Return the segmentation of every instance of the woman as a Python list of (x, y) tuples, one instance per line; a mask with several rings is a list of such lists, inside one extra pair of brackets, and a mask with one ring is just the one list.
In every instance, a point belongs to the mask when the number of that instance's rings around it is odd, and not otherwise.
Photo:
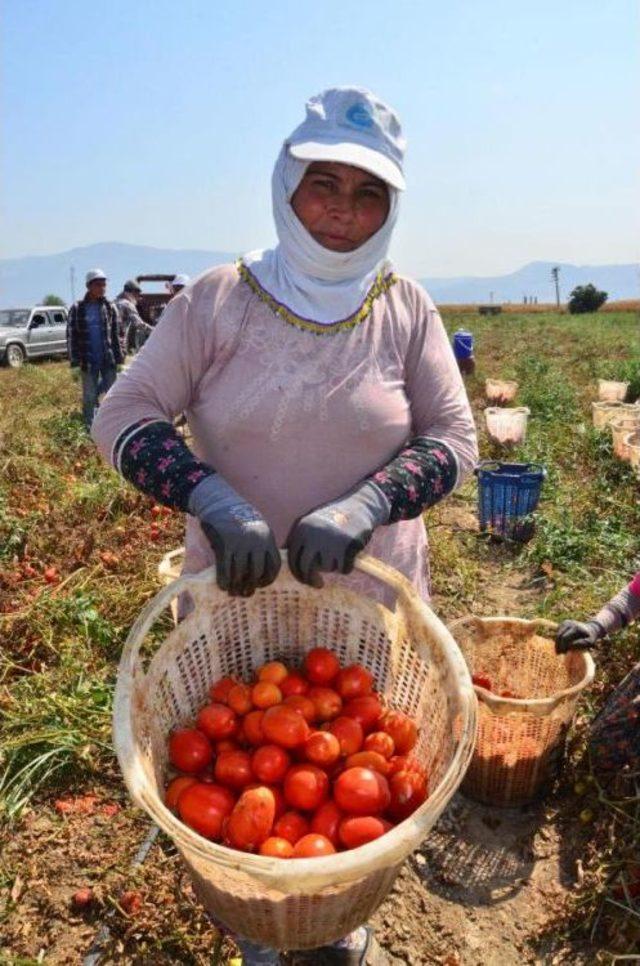
[[(627, 765), (632, 772), (640, 773), (640, 662), (638, 662), (608, 698), (603, 708), (594, 720), (591, 727), (590, 746), (591, 757), (595, 767), (606, 772), (618, 772)], [(570, 650), (591, 648), (604, 638), (634, 621), (640, 614), (640, 572), (637, 572), (628, 586), (624, 588), (607, 603), (596, 616), (584, 623), (573, 620), (565, 620), (559, 627), (556, 640), (557, 653), (565, 653)]]
[[(273, 208), (279, 243), (275, 249), (250, 253), (238, 263), (209, 270), (172, 300), (147, 344), (102, 406), (92, 433), (102, 453), (133, 485), (165, 504), (188, 511), (185, 572), (198, 572), (216, 561), (218, 585), (233, 595), (248, 595), (274, 581), (280, 568), (279, 548), (286, 547), (291, 571), (300, 581), (321, 587), (323, 573), (352, 584), (355, 557), (363, 548), (404, 573), (426, 600), (429, 593), (426, 533), (420, 514), (455, 488), (477, 460), (476, 434), (468, 399), (442, 323), (432, 301), (417, 284), (393, 274), (386, 255), (398, 213), (405, 142), (395, 113), (367, 90), (330, 89), (308, 101), (306, 118), (282, 147), (272, 178)], [(325, 962), (361, 962), (371, 936), (363, 929), (322, 955)], [(174, 417), (185, 411), (195, 444), (192, 452), (173, 428)]]

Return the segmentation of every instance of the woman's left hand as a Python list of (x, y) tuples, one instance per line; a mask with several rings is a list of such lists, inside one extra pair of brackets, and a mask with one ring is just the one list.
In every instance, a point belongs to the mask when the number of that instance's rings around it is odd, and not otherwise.
[(320, 571), (348, 574), (353, 570), (355, 559), (371, 539), (374, 529), (388, 521), (390, 509), (385, 495), (374, 484), (366, 482), (343, 498), (324, 505), (299, 519), (294, 525), (287, 540), (288, 558), (291, 571), (299, 581), (318, 588), (323, 586)]

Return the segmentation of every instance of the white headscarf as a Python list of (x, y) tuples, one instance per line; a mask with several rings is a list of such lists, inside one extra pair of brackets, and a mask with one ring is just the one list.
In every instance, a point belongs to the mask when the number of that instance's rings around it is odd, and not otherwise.
[(320, 324), (329, 324), (348, 318), (360, 308), (379, 272), (386, 274), (391, 271), (391, 264), (387, 259), (387, 252), (398, 215), (399, 192), (388, 184), (389, 208), (387, 219), (380, 229), (363, 244), (352, 252), (338, 252), (327, 249), (314, 240), (293, 211), (291, 200), (310, 162), (293, 158), (285, 144), (280, 153), (272, 177), (272, 200), (274, 217), (279, 243), (275, 249), (254, 251), (244, 256), (242, 261), (263, 288), (274, 298), (298, 316)]

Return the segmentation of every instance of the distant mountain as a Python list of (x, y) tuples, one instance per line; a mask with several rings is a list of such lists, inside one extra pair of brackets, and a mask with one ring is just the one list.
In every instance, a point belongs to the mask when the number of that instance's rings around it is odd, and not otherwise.
[(71, 302), (70, 270), (75, 269), (75, 297), (81, 296), (85, 289), (84, 277), (89, 268), (102, 268), (109, 278), (109, 296), (115, 297), (125, 280), (140, 274), (157, 274), (184, 273), (194, 276), (212, 266), (235, 260), (237, 256), (231, 253), (196, 250), (171, 250), (113, 242), (95, 244), (52, 255), (34, 256), (0, 260), (0, 307), (36, 304), (49, 293), (60, 295), (66, 302)]
[[(70, 270), (74, 268), (76, 298), (84, 292), (84, 275), (89, 268), (101, 267), (110, 278), (109, 294), (115, 296), (126, 279), (139, 274), (166, 273), (185, 273), (194, 276), (212, 266), (235, 260), (236, 255), (228, 252), (213, 252), (201, 250), (173, 250), (111, 242), (95, 244), (52, 255), (26, 257), (0, 260), (0, 307), (36, 304), (48, 293), (60, 295), (67, 302), (71, 301)], [(486, 303), (493, 297), (494, 302), (522, 302), (525, 295), (529, 298), (537, 297), (539, 302), (555, 302), (555, 292), (551, 275), (551, 268), (559, 264), (561, 298), (564, 302), (575, 285), (591, 283), (608, 292), (610, 300), (640, 297), (640, 271), (637, 265), (578, 266), (554, 262), (533, 262), (508, 275), (488, 277), (425, 278), (421, 280), (436, 302), (445, 304)]]
[(513, 273), (501, 276), (479, 277), (425, 278), (421, 281), (436, 303), (449, 304), (487, 303), (492, 299), (494, 303), (513, 302), (521, 303), (525, 298), (537, 298), (540, 303), (555, 302), (555, 289), (550, 270), (557, 265), (560, 269), (559, 278), (561, 301), (566, 302), (570, 293), (576, 286), (591, 283), (608, 293), (610, 300), (640, 298), (640, 268), (637, 264), (618, 265), (578, 266), (557, 262), (531, 262)]

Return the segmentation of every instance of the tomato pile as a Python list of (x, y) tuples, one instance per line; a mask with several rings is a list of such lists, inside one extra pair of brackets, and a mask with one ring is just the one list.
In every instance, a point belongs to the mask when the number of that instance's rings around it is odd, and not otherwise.
[(259, 668), (254, 682), (246, 683), (227, 676), (210, 686), (210, 702), (199, 711), (194, 726), (177, 729), (169, 737), (169, 761), (177, 773), (166, 788), (165, 802), (187, 825), (206, 838), (239, 850), (280, 858), (324, 856), (370, 843), (410, 815), (428, 796), (427, 771), (410, 754), (419, 736), (415, 722), (405, 713), (385, 707), (373, 688), (373, 676), (360, 664), (342, 667), (333, 651), (316, 647), (307, 654), (300, 671), (273, 660)]
[[(471, 676), (473, 684), (490, 692), (494, 691), (493, 683), (490, 678), (486, 675), (478, 673)], [(509, 690), (504, 690), (498, 693), (501, 698), (517, 699), (517, 695), (513, 692)]]

